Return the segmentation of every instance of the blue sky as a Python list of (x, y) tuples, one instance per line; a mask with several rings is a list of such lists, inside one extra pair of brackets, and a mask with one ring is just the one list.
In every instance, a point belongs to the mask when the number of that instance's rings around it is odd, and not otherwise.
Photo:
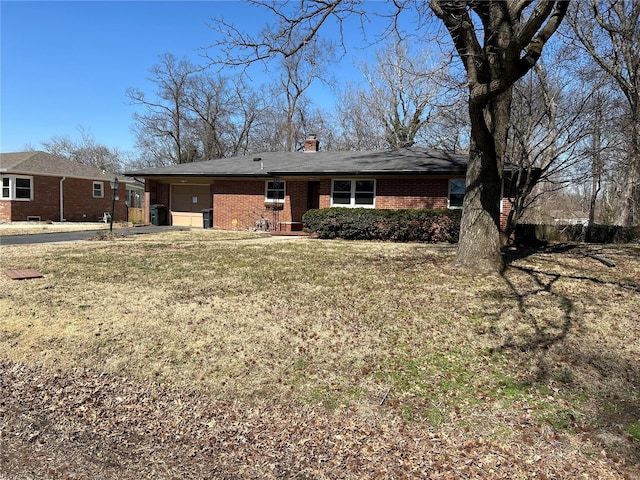
[[(1, 35), (0, 106), (0, 152), (22, 151), (27, 147), (42, 148), (41, 143), (55, 136), (68, 136), (75, 140), (80, 138), (79, 127), (89, 132), (98, 143), (125, 151), (134, 150), (134, 138), (130, 131), (135, 107), (129, 104), (125, 92), (128, 87), (137, 87), (149, 95), (155, 91), (147, 79), (149, 70), (165, 52), (178, 58), (187, 57), (196, 63), (202, 63), (202, 48), (212, 43), (215, 33), (208, 25), (211, 18), (223, 16), (244, 29), (260, 30), (265, 24), (265, 16), (250, 14), (246, 4), (235, 1), (78, 1), (69, 2), (0, 0)], [(353, 57), (362, 58), (363, 52), (349, 47), (349, 56), (344, 59), (340, 72), (356, 74)]]

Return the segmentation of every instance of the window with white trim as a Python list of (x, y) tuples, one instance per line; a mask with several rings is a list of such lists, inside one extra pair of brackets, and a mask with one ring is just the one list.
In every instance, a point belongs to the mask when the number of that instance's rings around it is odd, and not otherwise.
[(466, 185), (464, 179), (450, 179), (449, 182), (448, 208), (454, 209), (458, 208), (462, 208), (465, 193)]
[(336, 179), (332, 181), (332, 187), (331, 206), (339, 207), (362, 208), (374, 208), (375, 204), (375, 180)]
[(11, 197), (11, 185), (10, 178), (8, 177), (2, 177), (2, 189), (0, 194), (0, 198), (5, 199), (10, 199)]
[(2, 187), (0, 193), (0, 198), (6, 200), (20, 200), (29, 201), (33, 200), (33, 178), (28, 176), (17, 176), (11, 175), (2, 177)]
[(93, 184), (93, 198), (104, 198), (104, 182), (100, 182), (94, 181)]
[(283, 202), (285, 198), (285, 181), (267, 181), (265, 187), (265, 202)]

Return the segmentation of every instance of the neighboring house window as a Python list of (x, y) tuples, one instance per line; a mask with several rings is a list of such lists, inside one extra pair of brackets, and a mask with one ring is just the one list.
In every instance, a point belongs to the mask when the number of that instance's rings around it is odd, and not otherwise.
[(269, 202), (284, 201), (285, 197), (285, 181), (267, 181), (266, 186), (265, 201)]
[(343, 207), (354, 207), (373, 208), (375, 197), (375, 180), (358, 180), (341, 179), (332, 181), (332, 206)]
[(32, 177), (20, 176), (4, 176), (2, 179), (1, 199), (18, 200), (33, 200), (33, 181)]
[(1, 196), (0, 198), (5, 199), (10, 199), (11, 197), (11, 185), (9, 177), (3, 177), (2, 180), (2, 185)]
[(449, 193), (448, 204), (449, 208), (462, 208), (465, 191), (465, 179), (453, 179), (449, 181)]
[(96, 198), (104, 198), (104, 183), (102, 182), (93, 182), (93, 197)]

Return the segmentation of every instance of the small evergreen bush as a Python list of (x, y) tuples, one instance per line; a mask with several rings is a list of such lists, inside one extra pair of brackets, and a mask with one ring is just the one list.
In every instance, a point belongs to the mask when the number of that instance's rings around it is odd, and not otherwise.
[(306, 232), (316, 233), (321, 238), (325, 239), (374, 240), (404, 242), (424, 242), (431, 243), (446, 242), (455, 243), (459, 237), (461, 210), (404, 209), (400, 210), (352, 208), (328, 208), (308, 211), (303, 218), (303, 226)]

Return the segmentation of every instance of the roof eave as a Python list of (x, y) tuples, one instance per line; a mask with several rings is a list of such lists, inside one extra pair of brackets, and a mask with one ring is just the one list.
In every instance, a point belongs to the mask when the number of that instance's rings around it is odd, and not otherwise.
[(344, 171), (306, 171), (302, 172), (294, 171), (273, 171), (267, 172), (272, 176), (329, 176), (334, 175), (347, 176), (411, 176), (418, 175), (439, 176), (462, 175), (466, 174), (464, 170), (454, 171), (455, 170), (443, 171), (406, 170), (395, 170), (391, 171), (385, 170), (346, 170)]

